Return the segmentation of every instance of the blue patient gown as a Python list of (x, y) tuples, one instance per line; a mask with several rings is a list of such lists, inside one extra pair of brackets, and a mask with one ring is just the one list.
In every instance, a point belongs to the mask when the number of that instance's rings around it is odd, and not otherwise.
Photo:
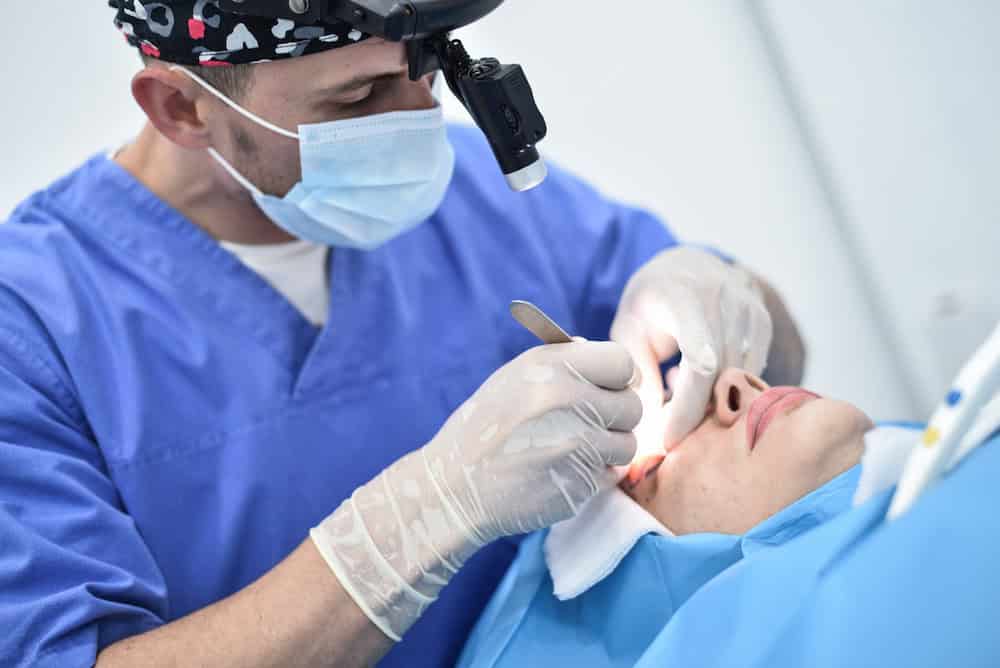
[(738, 564), (700, 590), (661, 633), (637, 665), (648, 668), (681, 665), (776, 668), (865, 666), (948, 667), (974, 668), (1000, 665), (1000, 518), (1000, 437), (999, 433), (973, 453), (917, 502), (905, 515), (890, 524), (883, 521), (893, 491), (884, 492), (780, 550)]
[[(90, 666), (100, 649), (214, 603), (253, 582), (296, 548), (315, 524), (393, 461), (429, 440), (454, 409), (498, 367), (537, 342), (506, 314), (510, 299), (534, 300), (576, 335), (605, 339), (623, 286), (635, 269), (674, 241), (661, 223), (646, 213), (614, 204), (557, 168), (545, 185), (528, 194), (510, 193), (480, 132), (451, 129), (459, 164), (444, 205), (427, 223), (372, 253), (335, 249), (330, 258), (331, 308), (327, 325), (319, 330), (267, 283), (105, 156), (99, 156), (21, 205), (0, 231), (0, 666)], [(516, 553), (517, 540), (505, 538), (478, 553), (385, 661), (384, 666), (452, 666), (471, 627)]]
[(556, 598), (543, 551), (545, 532), (535, 533), (522, 543), (517, 559), (481, 617), (464, 650), (458, 665), (462, 668), (505, 668), (545, 665), (581, 668), (610, 666), (631, 667), (672, 618), (699, 589), (738, 562), (753, 559), (822, 524), (849, 508), (860, 473), (856, 466), (742, 535), (702, 534), (672, 537), (649, 534), (643, 536), (610, 575), (574, 599), (562, 601)]

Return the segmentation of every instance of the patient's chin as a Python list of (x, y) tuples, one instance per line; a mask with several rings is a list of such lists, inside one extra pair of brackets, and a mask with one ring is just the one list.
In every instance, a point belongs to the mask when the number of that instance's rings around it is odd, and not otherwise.
[(812, 442), (817, 452), (814, 465), (821, 470), (833, 465), (835, 475), (859, 462), (864, 446), (864, 434), (875, 426), (867, 415), (855, 406), (849, 403), (835, 400), (823, 400), (821, 415), (807, 424), (806, 434), (801, 436), (804, 445)]

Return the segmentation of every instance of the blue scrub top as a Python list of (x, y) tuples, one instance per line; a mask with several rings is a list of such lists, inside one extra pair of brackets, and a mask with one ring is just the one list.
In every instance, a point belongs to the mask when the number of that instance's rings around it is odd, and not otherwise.
[(1000, 503), (1000, 434), (996, 434), (925, 494), (905, 515), (890, 523), (883, 521), (893, 493), (891, 489), (783, 548), (739, 563), (699, 591), (662, 631), (636, 666), (643, 668), (686, 665), (751, 668), (881, 666), (986, 668), (1000, 665), (1000, 634), (997, 622), (997, 603), (1000, 599), (1000, 526), (996, 514)]
[[(497, 368), (536, 342), (506, 314), (510, 299), (534, 300), (574, 334), (605, 339), (624, 283), (646, 260), (675, 242), (660, 221), (646, 213), (610, 202), (572, 176), (555, 168), (545, 185), (527, 194), (510, 193), (482, 136), (475, 129), (451, 129), (458, 165), (444, 205), (427, 223), (372, 253), (335, 249), (330, 259), (331, 309), (327, 326), (318, 330), (262, 279), (106, 157), (97, 157), (20, 206), (0, 231), (0, 629), (0, 666), (91, 666), (100, 648), (196, 611), (246, 586), (288, 555), (344, 498), (396, 459), (430, 440), (447, 416)], [(386, 666), (441, 666), (453, 664), (472, 625), (515, 555), (518, 540), (503, 539), (480, 551), (382, 664)]]
[[(858, 483), (860, 467), (853, 467), (742, 535), (702, 534), (668, 537), (651, 534), (642, 537), (610, 575), (574, 599), (562, 601), (555, 597), (543, 550), (545, 531), (534, 534), (522, 543), (519, 554), (472, 633), (460, 659), (459, 668), (515, 668), (548, 664), (578, 668), (631, 668), (690, 597), (703, 586), (735, 564), (782, 545), (848, 510)], [(697, 666), (696, 660), (680, 664), (659, 664)]]

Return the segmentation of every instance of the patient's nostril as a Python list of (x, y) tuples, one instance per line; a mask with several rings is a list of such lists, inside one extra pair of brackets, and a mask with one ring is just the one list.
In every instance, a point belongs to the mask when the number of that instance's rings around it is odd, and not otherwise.
[(761, 382), (757, 379), (749, 375), (745, 375), (745, 378), (748, 384), (755, 389), (762, 392), (766, 391), (766, 389)]
[(730, 410), (734, 412), (738, 412), (740, 405), (740, 393), (738, 388), (734, 385), (730, 387), (728, 395), (728, 405)]

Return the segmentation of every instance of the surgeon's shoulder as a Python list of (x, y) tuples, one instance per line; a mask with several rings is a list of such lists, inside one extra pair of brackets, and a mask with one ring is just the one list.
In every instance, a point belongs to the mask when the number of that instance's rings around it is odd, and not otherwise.
[(94, 262), (94, 242), (86, 238), (72, 221), (74, 212), (63, 205), (66, 192), (78, 186), (77, 175), (85, 166), (29, 197), (16, 207), (9, 219), (0, 224), (0, 326), (25, 332), (43, 330), (54, 321), (72, 321), (86, 293), (86, 277), (92, 273), (87, 269)]

